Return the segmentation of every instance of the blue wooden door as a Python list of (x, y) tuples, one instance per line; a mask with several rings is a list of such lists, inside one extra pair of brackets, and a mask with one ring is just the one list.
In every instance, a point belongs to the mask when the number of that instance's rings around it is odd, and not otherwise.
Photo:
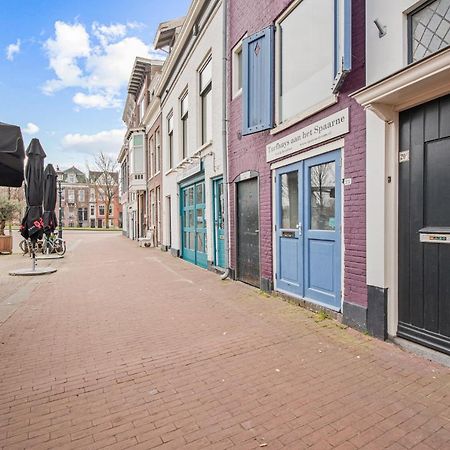
[(183, 259), (205, 268), (207, 267), (206, 229), (205, 208), (205, 183), (202, 181), (181, 189), (182, 207), (182, 255)]
[(341, 304), (341, 169), (340, 150), (306, 160), (304, 164), (304, 190), (305, 206), (304, 210), (305, 282), (305, 297), (310, 298), (327, 307), (336, 310), (340, 310)]
[(214, 251), (215, 259), (214, 264), (219, 267), (225, 268), (224, 227), (224, 201), (223, 182), (223, 178), (218, 180), (214, 180), (213, 190), (214, 196), (214, 235), (215, 253)]
[(276, 176), (277, 215), (276, 236), (278, 248), (277, 269), (277, 288), (303, 297), (303, 248), (302, 225), (302, 210), (303, 206), (302, 195), (303, 163), (298, 163), (279, 170)]
[(341, 185), (340, 181), (341, 173), (340, 151), (335, 151), (279, 169), (276, 173), (276, 227), (277, 261), (276, 286), (278, 290), (288, 292), (300, 297), (304, 297), (334, 310), (339, 310), (341, 305)]

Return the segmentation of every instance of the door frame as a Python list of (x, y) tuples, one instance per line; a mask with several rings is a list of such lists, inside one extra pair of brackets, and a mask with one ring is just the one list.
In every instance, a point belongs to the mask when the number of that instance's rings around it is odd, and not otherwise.
[[(343, 147), (333, 150), (324, 152), (278, 168), (274, 172), (274, 197), (273, 201), (274, 219), (274, 230), (275, 250), (274, 255), (276, 272), (275, 285), (276, 290), (291, 296), (300, 298), (335, 311), (341, 311), (343, 300), (343, 263), (344, 259), (343, 244), (343, 204), (342, 173)], [(336, 228), (333, 233), (338, 232), (338, 239), (334, 240), (337, 248), (334, 250), (339, 256), (333, 269), (334, 276), (338, 283), (335, 293), (340, 305), (336, 307), (326, 302), (327, 294), (318, 292), (320, 299), (306, 296), (309, 277), (305, 264), (309, 257), (309, 250), (307, 233), (317, 234), (327, 232), (323, 230), (308, 230), (310, 219), (309, 215), (311, 202), (310, 195), (310, 185), (309, 168), (329, 161), (335, 161), (335, 190), (338, 203), (335, 209)], [(281, 261), (280, 257), (279, 238), (280, 229), (275, 227), (279, 226), (280, 203), (279, 199), (280, 189), (280, 183), (275, 181), (280, 175), (297, 170), (300, 174), (299, 181), (299, 202), (301, 206), (298, 219), (302, 226), (302, 232), (298, 237), (301, 250), (301, 257), (299, 261), (299, 272), (302, 278), (301, 287), (301, 295), (280, 287), (280, 267)]]
[(259, 259), (258, 263), (259, 269), (259, 287), (261, 287), (261, 225), (260, 202), (260, 179), (259, 172), (251, 170), (242, 172), (233, 180), (234, 188), (234, 193), (233, 198), (235, 207), (233, 208), (235, 241), (236, 242), (235, 249), (235, 271), (234, 278), (239, 281), (238, 266), (239, 251), (238, 238), (238, 186), (239, 182), (245, 181), (256, 178), (257, 190), (257, 194), (258, 216), (259, 236), (258, 240), (259, 250)]
[[(309, 159), (335, 151), (340, 150), (341, 162), (340, 172), (343, 179), (345, 172), (345, 139), (341, 137), (331, 142), (327, 143), (293, 156), (272, 163), (270, 167), (272, 174), (272, 234), (273, 274), (277, 273), (278, 259), (277, 232), (275, 226), (277, 222), (277, 207), (276, 209), (277, 196), (276, 179), (277, 175), (276, 170)], [(341, 203), (340, 208), (341, 222), (340, 245), (340, 288), (341, 292), (340, 305), (340, 309), (341, 313), (343, 309), (345, 286), (345, 226), (344, 217), (345, 195), (345, 190), (343, 185), (341, 185)], [(301, 298), (289, 292), (284, 290), (278, 286), (278, 280), (274, 277), (274, 290), (285, 294), (294, 298)], [(311, 301), (302, 297), (301, 300)], [(317, 301), (313, 304), (320, 305)], [(331, 309), (328, 305), (324, 307)]]

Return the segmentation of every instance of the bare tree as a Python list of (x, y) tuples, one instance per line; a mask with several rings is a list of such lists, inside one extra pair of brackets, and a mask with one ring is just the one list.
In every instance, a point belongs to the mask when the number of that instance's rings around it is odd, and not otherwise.
[(94, 183), (97, 189), (98, 194), (103, 200), (105, 204), (105, 216), (106, 228), (109, 228), (109, 224), (110, 208), (114, 200), (118, 195), (118, 182), (117, 178), (118, 174), (116, 160), (101, 151), (96, 157), (94, 162), (97, 171), (92, 173), (92, 180), (89, 180)]

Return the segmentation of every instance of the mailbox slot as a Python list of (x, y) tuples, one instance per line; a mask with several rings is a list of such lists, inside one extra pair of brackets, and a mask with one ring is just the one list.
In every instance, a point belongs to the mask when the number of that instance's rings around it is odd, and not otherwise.
[(450, 244), (450, 227), (426, 227), (419, 230), (420, 242), (424, 243), (445, 244)]

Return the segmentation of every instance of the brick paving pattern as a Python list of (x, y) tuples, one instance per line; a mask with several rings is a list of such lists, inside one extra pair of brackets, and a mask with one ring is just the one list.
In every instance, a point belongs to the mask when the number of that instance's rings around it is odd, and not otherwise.
[(276, 298), (270, 297), (240, 283), (220, 280), (218, 276), (176, 259), (155, 249), (144, 249), (114, 233), (68, 233), (70, 251), (64, 260), (52, 262), (59, 269), (55, 275), (37, 279), (8, 278), (5, 273), (8, 266), (23, 266), (29, 262), (17, 256), (0, 258), (0, 301), (22, 290), (26, 296), (0, 328), (0, 447), (6, 449), (101, 449), (200, 449), (253, 448), (324, 449), (450, 449), (450, 370), (409, 354), (390, 344), (378, 341)]

